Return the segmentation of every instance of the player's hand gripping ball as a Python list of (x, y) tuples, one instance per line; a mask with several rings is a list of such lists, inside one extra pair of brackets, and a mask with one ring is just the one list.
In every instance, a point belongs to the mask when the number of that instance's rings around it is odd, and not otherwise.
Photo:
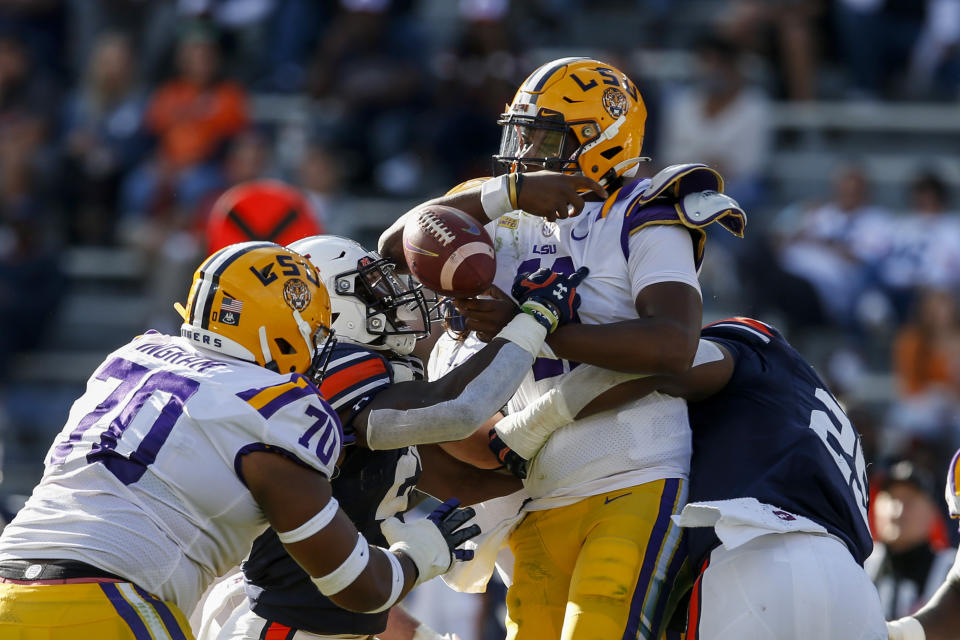
[(572, 274), (565, 275), (543, 268), (530, 274), (520, 274), (514, 282), (511, 292), (523, 311), (530, 314), (545, 326), (550, 334), (559, 327), (573, 320), (577, 309), (580, 305), (580, 298), (576, 289), (590, 271), (587, 267), (582, 267)]
[(493, 244), (489, 236), (482, 226), (466, 213), (456, 208), (439, 205), (425, 205), (411, 215), (404, 228), (403, 235), (403, 249), (406, 262), (414, 276), (426, 287), (440, 294), (460, 298), (472, 297), (481, 294), (491, 286), (496, 272), (496, 262)]

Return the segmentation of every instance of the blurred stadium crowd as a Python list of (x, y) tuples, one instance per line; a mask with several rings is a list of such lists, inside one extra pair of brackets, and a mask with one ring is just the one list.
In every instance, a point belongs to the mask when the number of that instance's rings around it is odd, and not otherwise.
[[(42, 453), (86, 377), (105, 352), (146, 327), (175, 330), (171, 301), (184, 297), (188, 274), (206, 252), (210, 205), (229, 187), (256, 178), (282, 178), (302, 188), (321, 227), (372, 244), (380, 230), (409, 206), (467, 179), (488, 174), (500, 133), (495, 120), (520, 80), (544, 60), (569, 54), (598, 56), (627, 71), (642, 90), (649, 113), (645, 148), (651, 173), (674, 162), (704, 162), (718, 168), (750, 217), (746, 240), (714, 237), (702, 274), (707, 321), (725, 314), (753, 315), (780, 326), (830, 380), (862, 433), (878, 490), (890, 488), (889, 468), (900, 458), (913, 462), (905, 482), (937, 506), (917, 535), (938, 550), (955, 542), (955, 529), (943, 523), (940, 493), (951, 454), (960, 444), (960, 217), (957, 208), (960, 77), (960, 0), (1, 0), (0, 5), (0, 419), (5, 495), (25, 491), (39, 478)], [(892, 549), (910, 532), (893, 526)]]

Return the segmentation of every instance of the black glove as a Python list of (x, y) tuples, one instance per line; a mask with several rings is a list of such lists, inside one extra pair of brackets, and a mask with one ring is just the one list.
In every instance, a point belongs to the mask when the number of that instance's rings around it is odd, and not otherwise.
[(474, 550), (458, 549), (457, 547), (481, 533), (480, 527), (475, 524), (463, 529), (459, 529), (463, 524), (475, 516), (475, 511), (472, 507), (458, 508), (460, 501), (456, 498), (451, 498), (439, 506), (426, 517), (435, 524), (446, 541), (451, 552), (456, 559), (464, 561), (473, 559)]
[(510, 448), (499, 436), (495, 428), (490, 428), (488, 435), (489, 439), (488, 446), (497, 458), (511, 474), (520, 479), (525, 479), (527, 476), (527, 460), (522, 457)]
[(572, 274), (565, 275), (543, 268), (531, 274), (521, 274), (515, 279), (511, 292), (523, 311), (531, 315), (547, 328), (548, 333), (552, 333), (556, 328), (573, 320), (576, 310), (580, 305), (580, 297), (575, 289), (589, 273), (588, 267), (582, 267)]

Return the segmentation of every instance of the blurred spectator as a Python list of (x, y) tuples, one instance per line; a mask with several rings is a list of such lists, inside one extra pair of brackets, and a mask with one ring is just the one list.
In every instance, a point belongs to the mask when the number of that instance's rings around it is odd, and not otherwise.
[(960, 245), (960, 220), (956, 213), (950, 212), (950, 197), (948, 185), (935, 171), (923, 170), (913, 179), (910, 186), (910, 199), (908, 211), (896, 220), (892, 229), (892, 242), (890, 250), (879, 266), (879, 278), (893, 304), (894, 310), (901, 321), (906, 319), (916, 292), (921, 287), (951, 288), (960, 284), (960, 253), (956, 250)]
[(435, 93), (436, 116), (433, 120), (433, 154), (436, 160), (434, 171), (439, 173), (446, 185), (456, 184), (471, 178), (489, 174), (492, 155), (499, 144), (500, 132), (496, 119), (512, 98), (518, 81), (528, 72), (508, 17), (508, 0), (462, 0), (460, 4), (461, 31), (453, 46), (436, 57), (433, 66), (438, 82)]
[(960, 0), (930, 0), (924, 29), (918, 40), (908, 74), (908, 88), (910, 96), (922, 98), (926, 97), (948, 99), (956, 99), (960, 90)]
[(330, 2), (319, 2), (315, 0), (276, 0), (276, 8), (267, 26), (266, 40), (270, 46), (259, 53), (266, 58), (267, 64), (261, 84), (266, 91), (292, 92), (302, 89), (305, 83), (307, 62), (311, 53), (316, 49), (319, 35), (323, 32), (323, 26), (330, 18)]
[(335, 235), (348, 235), (354, 221), (343, 194), (341, 172), (335, 153), (318, 142), (309, 145), (299, 166), (297, 180), (315, 215), (319, 224)]
[(941, 498), (930, 473), (908, 461), (903, 461), (892, 466), (872, 504), (876, 542), (874, 551), (865, 563), (865, 569), (877, 587), (887, 619), (894, 619), (913, 613), (930, 598), (943, 581), (951, 567), (956, 555), (956, 549), (936, 550), (930, 543), (931, 532), (943, 521), (938, 502)]
[(68, 25), (65, 7), (65, 0), (10, 0), (0, 3), (0, 31), (9, 34), (15, 34), (26, 47), (29, 58), (35, 61), (38, 71), (46, 74), (52, 72), (58, 75), (67, 69), (64, 46), (68, 40), (67, 35)]
[(69, 242), (83, 244), (107, 244), (112, 241), (118, 208), (120, 184), (130, 168), (138, 163), (146, 151), (146, 141), (142, 126), (145, 99), (137, 89), (134, 66), (135, 62), (129, 40), (124, 34), (106, 34), (98, 40), (85, 73), (82, 85), (68, 102), (64, 118), (63, 205), (66, 215)]
[(207, 193), (195, 207), (192, 226), (199, 238), (205, 237), (208, 220), (218, 198), (225, 192), (234, 186), (246, 182), (267, 177), (272, 174), (270, 170), (270, 160), (271, 152), (268, 139), (258, 131), (248, 130), (231, 140), (222, 164), (224, 183), (223, 188)]
[(263, 51), (269, 48), (265, 38), (267, 20), (276, 8), (276, 0), (178, 0), (178, 7), (181, 18), (185, 17), (195, 19), (202, 18), (210, 20), (217, 30), (225, 36), (228, 66), (239, 74), (239, 78), (249, 84), (262, 74), (264, 60)]
[(159, 146), (154, 158), (134, 170), (125, 183), (123, 197), (124, 215), (141, 217), (154, 211), (164, 197), (171, 199), (180, 210), (191, 210), (202, 196), (220, 186), (224, 180), (215, 159), (231, 137), (241, 131), (248, 123), (246, 94), (241, 87), (223, 78), (221, 72), (219, 47), (212, 32), (196, 24), (183, 35), (177, 50), (178, 75), (158, 88), (150, 100), (146, 116), (146, 127), (158, 140)]
[(773, 60), (781, 73), (775, 74), (775, 79), (780, 86), (778, 93), (790, 100), (813, 100), (816, 96), (817, 55), (818, 37), (815, 22), (824, 9), (822, 0), (734, 0), (723, 14), (721, 28), (727, 37), (748, 49)]
[(958, 320), (956, 299), (947, 291), (929, 290), (917, 296), (915, 318), (901, 330), (895, 340), (893, 358), (893, 372), (899, 387), (900, 399), (890, 410), (889, 420), (896, 428), (894, 439), (908, 437), (942, 440), (947, 448), (956, 448), (960, 442), (960, 320)]
[(762, 172), (769, 155), (770, 139), (770, 108), (768, 99), (760, 90), (747, 85), (741, 69), (740, 50), (728, 40), (715, 36), (706, 36), (697, 45), (698, 64), (695, 84), (664, 108), (664, 131), (660, 161), (665, 165), (690, 162), (703, 162), (717, 169), (725, 179), (726, 191), (749, 212), (762, 196)]
[(871, 272), (889, 249), (891, 225), (889, 214), (872, 202), (870, 188), (862, 168), (857, 166), (843, 166), (833, 176), (833, 195), (829, 201), (816, 205), (806, 203), (789, 209), (781, 215), (782, 237), (778, 261), (785, 271), (809, 283), (817, 293), (821, 307), (833, 324), (857, 331), (862, 323), (871, 319), (862, 317), (858, 302), (868, 285)]
[(35, 201), (28, 198), (21, 198), (0, 206), (0, 382), (5, 381), (11, 371), (10, 360), (16, 353), (36, 347), (50, 322), (57, 314), (64, 289), (64, 280), (49, 232), (48, 217)]
[(0, 36), (0, 200), (9, 203), (17, 202), (31, 195), (27, 192), (34, 181), (44, 179), (50, 172), (41, 149), (48, 137), (54, 119), (53, 114), (57, 104), (57, 92), (49, 77), (33, 63), (25, 47), (18, 38), (8, 34)]
[(894, 351), (894, 370), (900, 391), (904, 396), (913, 396), (926, 393), (944, 394), (954, 399), (960, 398), (960, 317), (958, 317), (957, 300), (949, 291), (931, 290), (922, 293), (917, 302), (914, 320), (902, 328), (897, 336)]
[(373, 178), (379, 188), (390, 193), (409, 193), (416, 189), (423, 168), (416, 154), (421, 141), (414, 133), (418, 112), (428, 104), (422, 87), (423, 52), (426, 47), (411, 24), (399, 10), (391, 12), (391, 0), (341, 0), (340, 12), (328, 29), (316, 55), (309, 90), (316, 97), (328, 100), (342, 109), (342, 117), (329, 132), (337, 146), (349, 154), (350, 181), (355, 185), (368, 185)]
[(928, 8), (932, 0), (838, 0), (835, 4), (835, 21), (841, 49), (846, 64), (848, 93), (850, 97), (875, 99), (898, 92), (904, 84), (902, 77), (925, 24)]

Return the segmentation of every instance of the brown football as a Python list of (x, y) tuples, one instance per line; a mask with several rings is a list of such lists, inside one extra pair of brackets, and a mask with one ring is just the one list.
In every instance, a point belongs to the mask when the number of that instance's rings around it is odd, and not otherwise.
[(493, 244), (489, 236), (482, 226), (466, 213), (456, 208), (439, 205), (425, 205), (410, 216), (403, 230), (403, 250), (408, 266), (415, 277), (426, 287), (442, 294), (454, 297), (469, 297), (481, 294), (491, 286), (496, 272), (496, 262)]

